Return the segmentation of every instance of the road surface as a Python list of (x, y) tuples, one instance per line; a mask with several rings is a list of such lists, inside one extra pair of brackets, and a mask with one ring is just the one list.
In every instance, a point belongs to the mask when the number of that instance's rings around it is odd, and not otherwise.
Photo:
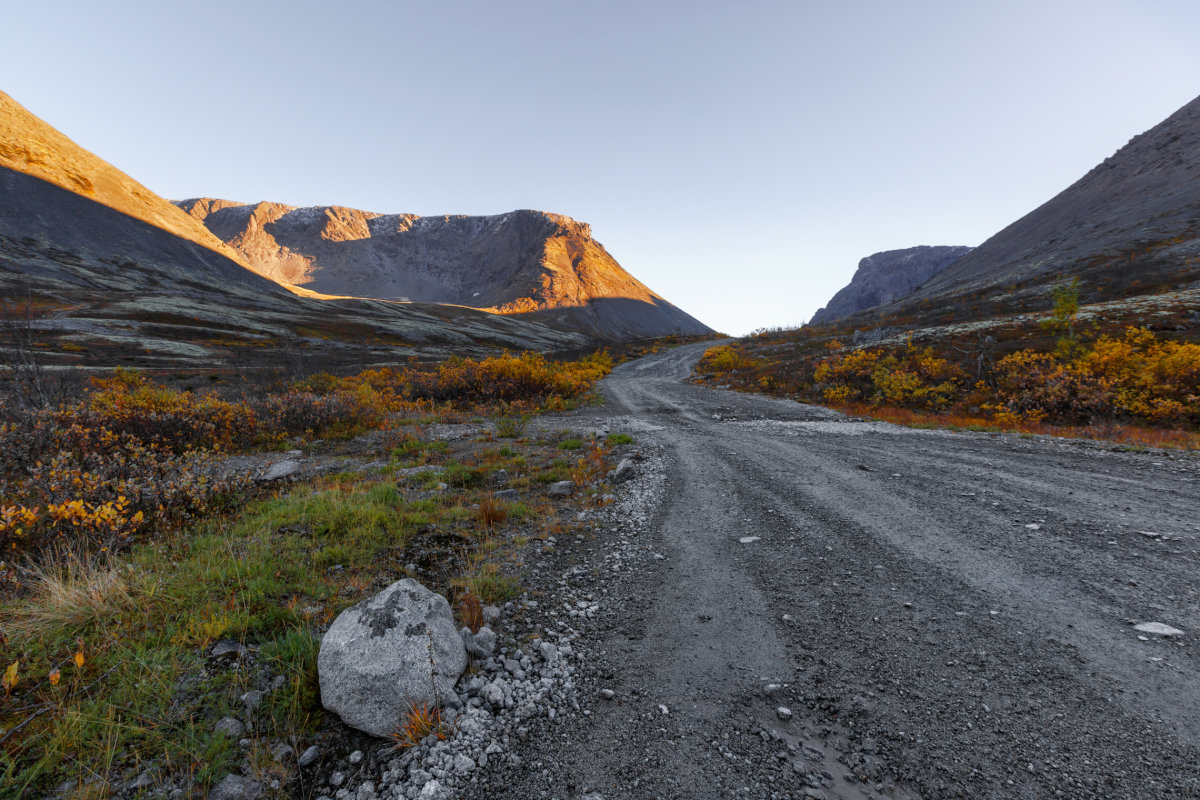
[[(520, 746), (521, 766), (492, 773), (470, 796), (501, 798), (818, 797), (833, 798), (1200, 798), (1200, 556), (1200, 460), (1193, 455), (1126, 451), (1099, 444), (1014, 436), (908, 429), (851, 419), (822, 408), (701, 387), (684, 382), (704, 346), (688, 346), (622, 365), (602, 384), (612, 430), (636, 423), (638, 442), (661, 452), (668, 479), (645, 548), (660, 555), (613, 588), (593, 641), (588, 692), (611, 689), (614, 699), (590, 701), (583, 724), (540, 724)], [(1157, 621), (1183, 632), (1178, 637), (1139, 632), (1134, 625)], [(588, 551), (569, 556), (587, 565)]]

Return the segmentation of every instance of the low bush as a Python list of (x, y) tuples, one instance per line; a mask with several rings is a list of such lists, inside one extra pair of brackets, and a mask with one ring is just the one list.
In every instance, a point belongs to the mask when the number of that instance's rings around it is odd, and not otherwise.
[(171, 526), (202, 515), (235, 495), (244, 484), (243, 479), (217, 477), (214, 453), (206, 450), (189, 450), (180, 454), (159, 442), (147, 442), (132, 433), (117, 433), (103, 427), (87, 428), (75, 422), (63, 428), (55, 412), (37, 412), (21, 423), (0, 424), (0, 546), (5, 551), (41, 549), (56, 542), (102, 552), (118, 546), (145, 526)]
[(699, 372), (712, 374), (717, 373), (726, 373), (750, 368), (755, 365), (754, 360), (748, 357), (737, 347), (728, 345), (721, 345), (708, 348), (699, 361), (696, 368)]
[(814, 388), (827, 402), (838, 403), (857, 402), (904, 407), (934, 409), (947, 407), (958, 395), (964, 379), (961, 370), (935, 354), (932, 348), (917, 348), (910, 344), (902, 350), (866, 349), (826, 357), (818, 364), (813, 374)]

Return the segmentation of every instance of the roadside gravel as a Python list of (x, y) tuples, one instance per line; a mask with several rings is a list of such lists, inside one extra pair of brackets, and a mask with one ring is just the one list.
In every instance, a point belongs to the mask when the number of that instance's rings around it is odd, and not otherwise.
[[(1200, 459), (1181, 452), (1131, 452), (1101, 444), (1044, 438), (915, 430), (853, 420), (821, 408), (683, 384), (702, 347), (685, 347), (622, 366), (604, 383), (608, 409), (574, 414), (572, 425), (634, 430), (646, 462), (618, 494), (641, 492), (645, 501), (624, 516), (619, 505), (592, 520), (594, 531), (548, 555), (531, 577), (557, 618), (529, 614), (523, 636), (570, 628), (579, 710), (528, 720), (525, 733), (509, 739), (509, 757), (476, 771), (458, 794), (470, 798), (724, 797), (801, 798), (1175, 798), (1200, 796), (1200, 681), (1194, 641), (1200, 633)], [(562, 618), (565, 601), (598, 603), (591, 615)], [(1155, 635), (1152, 621), (1181, 632)]]

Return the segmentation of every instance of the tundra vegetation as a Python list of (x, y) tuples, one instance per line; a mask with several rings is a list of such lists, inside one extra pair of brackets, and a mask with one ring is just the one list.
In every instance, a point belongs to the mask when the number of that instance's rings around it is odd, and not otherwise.
[[(528, 425), (533, 415), (589, 402), (595, 382), (611, 369), (612, 359), (605, 351), (573, 361), (554, 361), (532, 353), (367, 371), (346, 377), (321, 374), (265, 386), (215, 384), (184, 391), (142, 372), (120, 370), (94, 378), (76, 398), (56, 404), (8, 401), (0, 409), (0, 669), (4, 672), (0, 717), (0, 796), (109, 797), (147, 771), (199, 795), (247, 757), (262, 779), (293, 780), (270, 752), (270, 743), (287, 742), (301, 750), (333, 729), (320, 708), (316, 670), (320, 631), (342, 610), (401, 576), (410, 576), (450, 598), (460, 622), (478, 630), (482, 607), (518, 597), (522, 550), (567, 530), (557, 510), (570, 502), (604, 504), (612, 451), (632, 441), (626, 436), (595, 438)], [(324, 467), (289, 482), (263, 482), (247, 475), (247, 464), (286, 459), (298, 449), (304, 462)], [(247, 742), (216, 723), (225, 716), (248, 718), (242, 695), (265, 688)], [(573, 479), (581, 489), (571, 501), (549, 497), (547, 483)], [(228, 656), (213, 655), (213, 645), (224, 640), (239, 643)], [(397, 726), (398, 740), (421, 733)]]
[(735, 343), (711, 347), (696, 368), (702, 380), (739, 389), (791, 397), (904, 424), (1029, 432), (1111, 439), (1138, 446), (1200, 446), (1200, 352), (1195, 316), (1183, 308), (1158, 314), (1155, 329), (1081, 314), (1076, 283), (1053, 288), (1053, 310), (1037, 319), (1021, 318), (983, 330), (912, 329), (904, 339), (892, 333), (893, 343), (853, 346), (850, 331), (810, 327), (789, 331), (765, 331)]

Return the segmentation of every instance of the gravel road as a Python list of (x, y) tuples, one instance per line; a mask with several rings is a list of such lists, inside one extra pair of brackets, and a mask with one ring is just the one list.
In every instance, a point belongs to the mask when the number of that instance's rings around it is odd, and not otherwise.
[[(587, 667), (580, 686), (587, 715), (536, 723), (515, 749), (521, 764), (490, 771), (466, 792), (469, 797), (508, 798), (808, 797), (815, 798), (1200, 798), (1200, 677), (1196, 640), (1200, 633), (1200, 459), (1188, 454), (1125, 451), (1098, 443), (912, 429), (855, 420), (822, 408), (701, 387), (684, 382), (704, 345), (679, 348), (621, 366), (603, 383), (607, 407), (582, 414), (613, 430), (633, 430), (663, 488), (644, 535), (619, 575), (605, 571), (613, 556), (602, 531), (586, 545), (557, 554), (554, 569), (605, 593), (602, 612), (587, 632)], [(1137, 631), (1146, 622), (1164, 623), (1181, 636)]]

